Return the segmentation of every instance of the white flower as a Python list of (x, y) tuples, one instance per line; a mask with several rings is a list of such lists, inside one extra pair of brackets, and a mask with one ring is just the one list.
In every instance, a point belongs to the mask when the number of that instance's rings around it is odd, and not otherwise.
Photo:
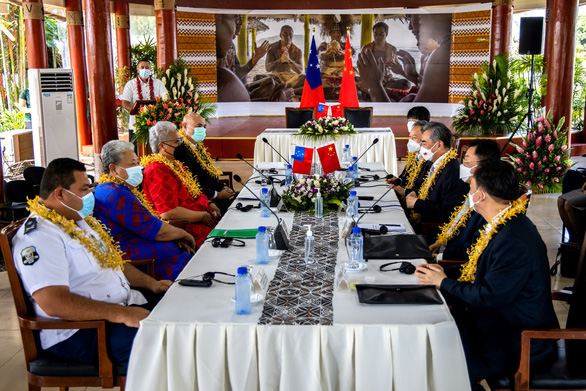
[(468, 105), (471, 110), (473, 107), (472, 101), (470, 101), (472, 100), (468, 101)]
[(312, 197), (311, 200), (311, 202), (315, 202), (316, 197)]
[(335, 128), (333, 132), (337, 134), (338, 133), (340, 132), (336, 129)]
[(499, 111), (497, 114), (497, 117), (500, 117), (501, 115), (501, 114)]
[(334, 122), (333, 120), (333, 125), (337, 126), (339, 123), (338, 119), (337, 121), (336, 119)]
[(503, 86), (502, 93), (504, 96), (506, 94), (506, 90)]
[(166, 84), (167, 79), (164, 75), (161, 80), (163, 84)]
[(182, 82), (181, 81), (181, 79), (182, 75), (180, 74), (179, 74), (177, 76), (178, 83)]
[(171, 81), (170, 86), (173, 86), (175, 82), (175, 78), (171, 78)]
[(175, 87), (172, 88), (173, 93), (173, 97), (176, 98), (177, 98), (177, 88)]
[(509, 89), (511, 85), (510, 81), (509, 83), (508, 81), (506, 88)]
[(497, 64), (496, 59), (494, 59), (492, 64), (494, 69), (496, 70), (496, 68)]
[(498, 89), (500, 87), (501, 83), (500, 79), (499, 81), (498, 79), (496, 88)]
[(181, 95), (184, 95), (185, 93), (185, 88), (183, 85), (181, 88)]
[(515, 99), (519, 96), (520, 92), (520, 90), (516, 90), (518, 91), (515, 91), (514, 95), (514, 99)]
[(487, 81), (488, 83), (488, 78), (486, 74), (487, 73), (483, 73), (483, 75), (482, 75), (486, 82)]
[(167, 69), (166, 73), (167, 77), (170, 77), (170, 69)]
[(478, 74), (476, 73), (475, 72), (473, 76), (476, 81), (478, 81)]
[(301, 196), (297, 196), (293, 198), (299, 202), (302, 202)]
[(503, 103), (506, 103), (508, 100), (508, 96), (505, 96), (504, 101), (503, 99)]
[(161, 99), (165, 102), (170, 100), (170, 97), (168, 93), (166, 93), (162, 95)]

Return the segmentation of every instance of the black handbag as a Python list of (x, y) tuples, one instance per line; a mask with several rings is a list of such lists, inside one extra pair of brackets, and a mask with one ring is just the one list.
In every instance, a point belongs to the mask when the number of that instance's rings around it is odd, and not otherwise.
[(389, 235), (364, 237), (363, 242), (363, 251), (364, 259), (417, 259), (421, 258), (426, 259), (433, 259), (434, 257), (429, 248), (423, 236), (412, 234), (401, 234), (397, 235)]
[(360, 303), (369, 304), (414, 304), (419, 305), (444, 304), (435, 287), (431, 285), (386, 285), (364, 284), (357, 284), (356, 287)]

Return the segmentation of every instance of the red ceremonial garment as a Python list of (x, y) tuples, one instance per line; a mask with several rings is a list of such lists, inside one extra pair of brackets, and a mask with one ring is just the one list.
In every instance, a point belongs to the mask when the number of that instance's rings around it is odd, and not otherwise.
[[(194, 211), (204, 211), (209, 212), (208, 199), (202, 192), (195, 200), (190, 194), (188, 190), (170, 168), (163, 164), (158, 162), (152, 162), (145, 167), (143, 174), (143, 189), (147, 200), (152, 204), (159, 214), (162, 214), (177, 207), (182, 207)], [(191, 223), (191, 233), (194, 237), (199, 247), (213, 228), (200, 223)]]
[(344, 64), (342, 82), (340, 92), (339, 101), (342, 107), (359, 107), (353, 67), (352, 58), (352, 53), (350, 43), (350, 37), (348, 32), (348, 34), (346, 42)]
[(341, 168), (336, 149), (335, 144), (332, 142), (319, 147), (318, 146), (317, 150), (323, 170), (324, 174), (326, 175), (337, 170)]

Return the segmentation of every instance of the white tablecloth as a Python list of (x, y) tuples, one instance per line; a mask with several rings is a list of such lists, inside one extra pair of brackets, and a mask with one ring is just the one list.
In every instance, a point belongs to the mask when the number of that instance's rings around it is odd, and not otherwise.
[[(390, 128), (356, 128), (359, 134), (342, 136), (334, 140), (339, 158), (342, 159), (342, 150), (345, 145), (350, 145), (351, 152), (352, 156), (360, 156), (371, 145), (373, 140), (378, 137), (380, 141), (375, 145), (361, 158), (360, 162), (382, 162), (383, 166), (387, 173), (397, 175), (397, 161), (395, 140), (395, 136)], [(297, 129), (267, 129), (257, 137), (255, 142), (254, 159), (254, 163), (265, 162), (283, 162), (282, 158), (267, 145), (261, 139), (266, 138), (272, 146), (288, 160), (294, 153), (295, 145), (315, 147), (328, 142), (323, 140), (318, 141), (314, 141), (303, 138), (293, 137), (292, 134), (297, 132)]]
[[(458, 331), (446, 305), (415, 306), (371, 305), (360, 304), (355, 291), (336, 291), (333, 298), (334, 318), (332, 326), (278, 326), (257, 324), (264, 304), (253, 305), (251, 315), (235, 315), (233, 302), (234, 286), (215, 283), (209, 288), (198, 288), (173, 285), (149, 317), (142, 321), (132, 349), (126, 390), (278, 390), (403, 390), (407, 391), (444, 390), (449, 391), (469, 390), (466, 363)], [(238, 266), (255, 264), (255, 240), (246, 240), (246, 247), (215, 248), (206, 242), (178, 277), (187, 278), (211, 271), (235, 272)], [(257, 208), (245, 214), (232, 208), (217, 227), (226, 229), (247, 228), (275, 224), (274, 217), (261, 219)], [(396, 271), (383, 273), (377, 269), (385, 260), (371, 260), (366, 271), (350, 275), (350, 281), (363, 282), (366, 276), (374, 277), (377, 283), (417, 283), (416, 278)], [(361, 222), (402, 223), (411, 231), (404, 213), (399, 209), (383, 209), (383, 213), (366, 215)], [(359, 195), (382, 195), (385, 187), (365, 187), (373, 182), (357, 188)], [(342, 239), (339, 244), (337, 271), (348, 258)], [(262, 267), (271, 279), (277, 266), (274, 261)], [(292, 227), (292, 214), (282, 214), (288, 227)], [(392, 190), (383, 200), (396, 200)], [(377, 164), (366, 163), (360, 165), (376, 168)], [(254, 191), (259, 191), (259, 185), (251, 185)], [(245, 204), (259, 202), (241, 201)], [(414, 260), (416, 265), (424, 260)], [(217, 275), (218, 279), (229, 278)]]

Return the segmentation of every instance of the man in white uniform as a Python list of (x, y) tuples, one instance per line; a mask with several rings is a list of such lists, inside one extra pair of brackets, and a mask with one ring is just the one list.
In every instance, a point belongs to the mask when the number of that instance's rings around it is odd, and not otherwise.
[[(122, 270), (101, 265), (91, 249), (93, 243), (101, 255), (108, 246), (83, 219), (93, 211), (93, 194), (90, 190), (90, 184), (83, 164), (73, 159), (59, 158), (49, 164), (43, 176), (40, 188), (40, 197), (37, 207), (13, 238), (13, 250), (14, 262), (37, 315), (50, 318), (72, 320), (86, 320), (105, 319), (107, 323), (107, 334), (109, 349), (115, 362), (123, 365), (127, 364), (133, 339), (140, 321), (149, 315), (149, 311), (139, 306), (149, 307), (143, 294), (129, 287), (138, 288), (153, 295), (163, 293), (171, 286), (171, 281), (157, 281), (126, 263)], [(86, 362), (94, 362), (97, 357), (97, 331), (93, 329), (83, 330), (43, 330), (40, 334), (42, 348), (53, 354)], [(66, 232), (67, 223), (78, 233), (91, 235), (85, 243)], [(52, 217), (45, 214), (52, 211), (57, 213)], [(104, 259), (112, 259), (104, 255)]]
[[(153, 100), (157, 97), (161, 97), (169, 92), (160, 80), (153, 78), (151, 66), (149, 60), (143, 59), (138, 63), (137, 68), (138, 76), (135, 78), (127, 82), (120, 98), (122, 102), (122, 107), (129, 112), (131, 111), (136, 101), (141, 100)], [(131, 128), (134, 124), (135, 120), (132, 114), (129, 119), (129, 125)]]

